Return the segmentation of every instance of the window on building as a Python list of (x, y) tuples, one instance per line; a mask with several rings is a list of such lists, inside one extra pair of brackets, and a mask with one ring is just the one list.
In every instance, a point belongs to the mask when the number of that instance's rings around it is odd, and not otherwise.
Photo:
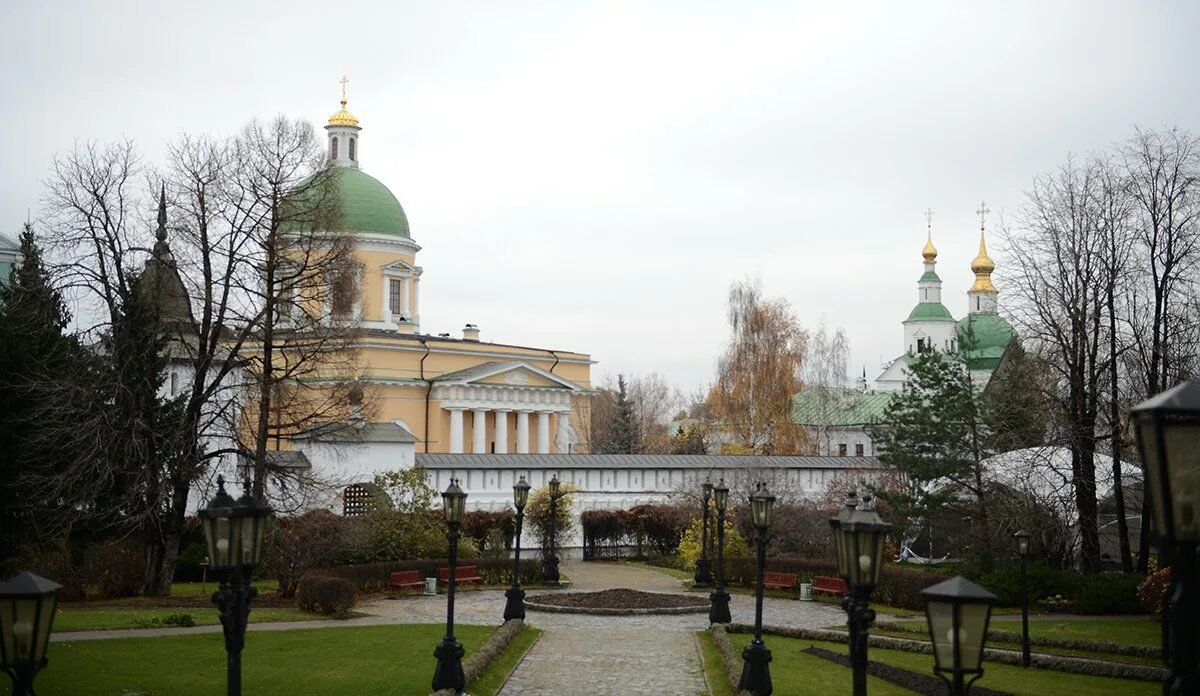
[(855, 445), (855, 455), (860, 457), (864, 456), (864, 445), (860, 443)]
[(356, 516), (365, 514), (369, 510), (371, 501), (373, 497), (373, 492), (367, 485), (361, 484), (352, 484), (343, 490), (343, 516)]
[(926, 352), (927, 346), (926, 339), (922, 338), (917, 338), (917, 349), (918, 353), (922, 353)]
[(349, 157), (352, 161), (356, 161), (356, 138), (351, 137), (349, 141)]
[(340, 317), (349, 315), (353, 310), (355, 299), (355, 289), (354, 274), (352, 270), (346, 269), (335, 272), (331, 289), (331, 310), (334, 315)]
[(331, 145), (331, 159), (337, 160), (338, 156), (338, 139), (336, 136), (332, 138)]
[(977, 295), (976, 300), (976, 310), (979, 311), (981, 307), (981, 299)]
[(846, 443), (840, 443), (838, 446), (839, 456), (847, 456), (848, 447)]
[(403, 280), (399, 279), (389, 279), (389, 309), (394, 317), (404, 316), (406, 313), (405, 309), (402, 304)]

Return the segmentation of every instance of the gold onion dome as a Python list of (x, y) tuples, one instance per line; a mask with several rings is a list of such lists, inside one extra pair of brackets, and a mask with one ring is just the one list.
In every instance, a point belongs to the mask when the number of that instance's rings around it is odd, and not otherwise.
[(935, 263), (938, 252), (934, 246), (931, 239), (931, 231), (927, 236), (927, 241), (922, 251), (922, 255), (926, 263)]
[(970, 291), (975, 292), (997, 292), (991, 281), (991, 274), (995, 268), (995, 263), (987, 253), (984, 233), (981, 231), (979, 251), (978, 255), (972, 262), (970, 268), (975, 273), (976, 279)]
[(357, 118), (346, 109), (347, 100), (344, 98), (340, 101), (341, 109), (332, 115), (329, 119), (328, 124), (334, 126), (348, 126), (357, 127), (359, 122)]

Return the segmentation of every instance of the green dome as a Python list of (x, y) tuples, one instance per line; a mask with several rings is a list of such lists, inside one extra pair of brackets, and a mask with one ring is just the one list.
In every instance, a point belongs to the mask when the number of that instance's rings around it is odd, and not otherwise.
[(905, 322), (918, 321), (939, 321), (954, 322), (954, 318), (946, 307), (941, 302), (923, 302), (916, 305)]
[(965, 317), (957, 322), (956, 331), (961, 353), (971, 369), (995, 369), (1014, 335), (1014, 330), (1007, 320), (995, 314), (976, 314)]
[(405, 213), (398, 200), (387, 187), (376, 179), (358, 169), (351, 167), (339, 167), (334, 170), (342, 202), (345, 229), (351, 232), (372, 233), (410, 238), (409, 224)]

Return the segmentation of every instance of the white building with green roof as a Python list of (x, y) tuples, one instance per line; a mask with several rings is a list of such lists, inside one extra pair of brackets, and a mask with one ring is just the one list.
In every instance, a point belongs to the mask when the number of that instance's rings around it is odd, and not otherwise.
[(0, 284), (7, 284), (12, 268), (19, 263), (20, 255), (20, 246), (17, 240), (0, 232)]

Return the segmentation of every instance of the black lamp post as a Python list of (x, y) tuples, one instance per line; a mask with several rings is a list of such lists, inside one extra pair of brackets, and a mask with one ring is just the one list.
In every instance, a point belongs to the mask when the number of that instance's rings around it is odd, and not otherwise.
[(769, 696), (773, 690), (769, 668), (771, 654), (762, 639), (763, 586), (765, 567), (766, 534), (771, 522), (775, 497), (768, 492), (764, 483), (759, 483), (755, 491), (749, 497), (753, 522), (757, 532), (757, 576), (755, 626), (754, 640), (743, 650), (744, 667), (739, 682), (739, 689), (747, 691), (757, 696)]
[(505, 621), (525, 618), (525, 607), (523, 601), (525, 594), (520, 583), (520, 545), (522, 532), (524, 512), (531, 486), (526, 482), (525, 477), (521, 476), (518, 482), (513, 486), (514, 504), (516, 510), (515, 525), (515, 538), (512, 585), (506, 592), (507, 601), (503, 617)]
[(549, 508), (550, 512), (549, 523), (548, 547), (544, 553), (544, 565), (543, 580), (546, 584), (555, 585), (560, 583), (559, 567), (559, 560), (556, 554), (556, 533), (557, 501), (560, 495), (560, 481), (555, 474), (548, 483), (549, 493)]
[(729, 604), (730, 596), (725, 587), (725, 569), (724, 565), (725, 519), (729, 491), (722, 478), (713, 489), (714, 501), (717, 513), (717, 559), (716, 588), (710, 595), (710, 609), (709, 616), (710, 624), (727, 624), (731, 622), (731, 617)]
[(708, 517), (709, 503), (713, 488), (711, 481), (707, 479), (702, 483), (702, 541), (700, 555), (696, 563), (693, 587), (706, 587), (712, 584), (712, 577), (709, 566), (708, 551)]
[(1014, 533), (1020, 562), (1021, 602), (1022, 608), (1022, 665), (1027, 669), (1030, 665), (1030, 647), (1028, 625), (1028, 613), (1029, 606), (1027, 572), (1027, 560), (1030, 549), (1031, 534), (1023, 530)]
[(841, 538), (837, 543), (839, 554), (839, 571), (843, 572), (850, 594), (842, 603), (847, 613), (853, 673), (853, 692), (855, 696), (865, 696), (869, 629), (875, 620), (875, 612), (869, 605), (870, 596), (878, 581), (882, 560), (883, 546), (891, 527), (880, 518), (875, 510), (869, 493), (865, 493), (851, 505), (852, 499), (834, 521), (835, 536)]
[[(828, 520), (832, 531), (840, 577), (849, 585), (850, 569), (850, 556), (841, 531), (842, 525), (850, 520), (850, 515), (857, 509), (858, 499), (856, 491), (852, 488), (848, 493), (846, 503), (837, 515)], [(851, 668), (856, 665), (857, 643), (855, 632), (856, 623), (853, 619), (855, 602), (853, 596), (848, 593), (842, 600), (841, 606), (847, 615), (848, 627), (848, 644)]]
[(218, 491), (205, 508), (198, 511), (205, 534), (211, 567), (214, 571), (225, 573), (217, 591), (211, 597), (218, 608), (224, 635), (227, 654), (227, 693), (231, 696), (241, 696), (241, 654), (244, 647), (250, 605), (258, 592), (249, 582), (262, 549), (266, 525), (273, 511), (250, 494), (250, 480), (245, 478), (243, 496), (235, 501), (225, 490), (223, 476), (218, 476)]
[(47, 665), (47, 649), (61, 584), (24, 571), (0, 585), (0, 670), (8, 674), (12, 681), (14, 696), (33, 696), (33, 681), (37, 672)]
[(1131, 411), (1134, 421), (1154, 517), (1154, 525), (1164, 546), (1172, 548), (1172, 574), (1175, 586), (1170, 602), (1171, 613), (1169, 674), (1164, 682), (1164, 692), (1172, 694), (1200, 694), (1200, 672), (1197, 667), (1197, 633), (1200, 614), (1197, 593), (1197, 547), (1200, 542), (1200, 393), (1200, 383), (1188, 380), (1134, 407)]
[(447, 627), (444, 639), (433, 652), (437, 662), (432, 682), (433, 691), (451, 689), (460, 694), (465, 690), (465, 676), (461, 660), (466, 651), (454, 635), (454, 611), (458, 541), (461, 535), (460, 528), (464, 514), (467, 495), (458, 485), (458, 479), (453, 479), (442, 495), (444, 512), (448, 528), (447, 537), (449, 541), (449, 570), (447, 586)]
[[(958, 576), (937, 584), (922, 591), (926, 604), (927, 621), (935, 658), (935, 673), (950, 685), (951, 696), (965, 696), (974, 682), (982, 676), (982, 660), (991, 609), (997, 597), (978, 585)], [(967, 675), (973, 675), (970, 681), (966, 681)]]

